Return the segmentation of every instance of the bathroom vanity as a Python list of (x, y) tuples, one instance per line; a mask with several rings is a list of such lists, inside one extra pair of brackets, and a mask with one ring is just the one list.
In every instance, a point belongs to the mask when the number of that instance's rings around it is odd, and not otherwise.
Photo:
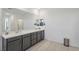
[(37, 43), (43, 40), (44, 40), (44, 29), (39, 29), (35, 30), (24, 30), (20, 32), (16, 33), (12, 32), (14, 33), (10, 33), (7, 35), (3, 34), (2, 37), (2, 50), (5, 51), (23, 51), (31, 47)]
[(9, 8), (5, 9), (7, 8), (3, 9), (2, 10), (2, 23), (1, 28), (2, 26), (2, 32), (1, 36), (2, 34), (1, 38), (2, 36), (1, 42), (2, 46), (1, 44), (1, 50), (4, 51), (22, 51), (26, 50), (37, 43), (43, 40), (44, 38), (44, 29), (40, 28), (41, 29), (37, 29), (35, 28), (40, 26), (38, 26), (34, 27), (36, 26), (32, 24), (34, 24), (34, 20), (37, 19), (38, 16), (34, 14), (20, 10), (16, 8), (8, 9)]

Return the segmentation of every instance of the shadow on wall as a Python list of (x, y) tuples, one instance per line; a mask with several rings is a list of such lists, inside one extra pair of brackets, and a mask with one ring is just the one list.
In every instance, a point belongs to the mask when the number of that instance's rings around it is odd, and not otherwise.
[(2, 39), (0, 35), (0, 52), (2, 49)]

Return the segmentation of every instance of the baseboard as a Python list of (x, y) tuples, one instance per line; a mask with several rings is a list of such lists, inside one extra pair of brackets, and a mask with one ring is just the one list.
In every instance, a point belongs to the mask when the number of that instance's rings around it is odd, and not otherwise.
[[(51, 40), (45, 39), (46, 40), (55, 42), (64, 46), (64, 41), (63, 43)], [(79, 48), (77, 45), (70, 44), (69, 47)]]

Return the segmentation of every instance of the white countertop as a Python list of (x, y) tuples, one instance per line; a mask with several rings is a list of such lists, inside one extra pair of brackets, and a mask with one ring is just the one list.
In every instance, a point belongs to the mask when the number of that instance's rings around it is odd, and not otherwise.
[(3, 38), (6, 39), (18, 36), (31, 33), (44, 30), (45, 29), (33, 29), (31, 30), (23, 30), (17, 33), (15, 32), (11, 32), (8, 34), (7, 35), (5, 34), (2, 35)]

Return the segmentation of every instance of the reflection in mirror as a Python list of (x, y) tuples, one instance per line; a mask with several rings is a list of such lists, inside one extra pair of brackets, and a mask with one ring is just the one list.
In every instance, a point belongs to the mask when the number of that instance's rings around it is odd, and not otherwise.
[(15, 15), (9, 13), (5, 13), (4, 16), (4, 30), (5, 34), (9, 34), (8, 33), (13, 31), (16, 32), (21, 32), (19, 31), (23, 30), (23, 19), (22, 19)]
[(18, 19), (17, 22), (18, 31), (19, 33), (22, 29), (23, 31), (23, 20), (22, 19)]
[(5, 29), (5, 34), (8, 34), (10, 30), (10, 15), (11, 14), (7, 13), (6, 12), (4, 20), (5, 22), (5, 27), (4, 25)]

